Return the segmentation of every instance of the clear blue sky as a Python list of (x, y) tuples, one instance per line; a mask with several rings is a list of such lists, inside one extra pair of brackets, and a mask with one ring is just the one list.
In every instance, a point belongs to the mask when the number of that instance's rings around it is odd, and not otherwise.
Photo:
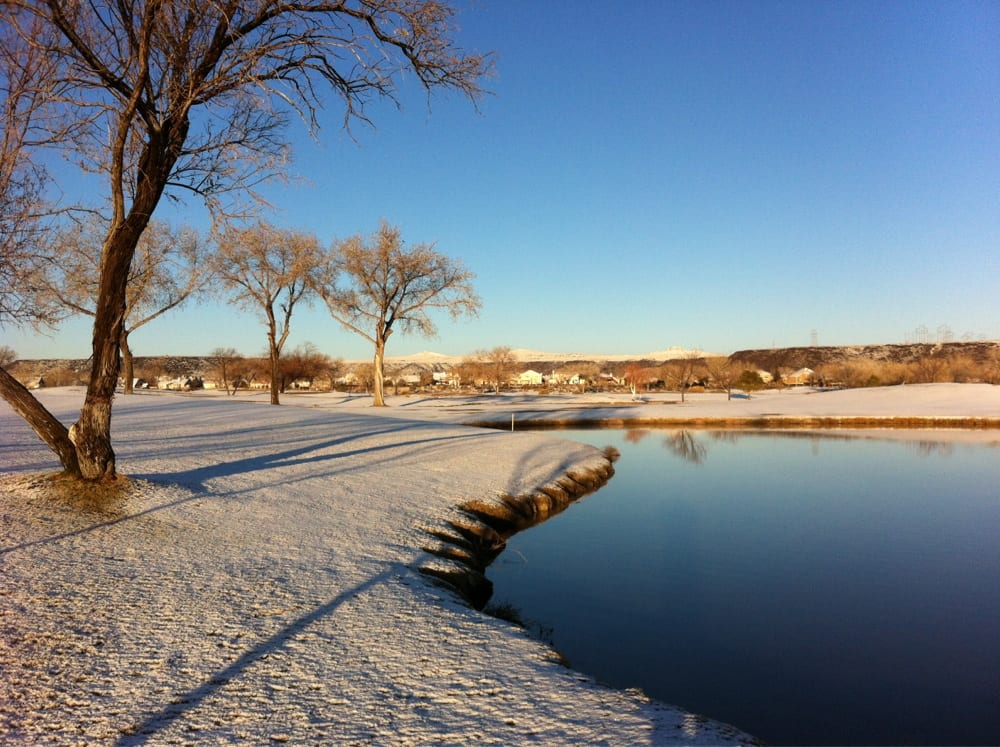
[[(468, 49), (497, 51), (496, 74), (478, 111), (458, 96), (427, 100), (410, 80), (401, 110), (384, 104), (370, 110), (377, 128), (354, 127), (354, 141), (339, 129), (342, 111), (331, 108), (317, 145), (296, 132), (296, 170), (310, 186), (271, 188), (272, 223), (312, 231), (325, 240), (374, 230), (382, 217), (400, 226), (408, 242), (431, 242), (475, 271), (484, 309), (478, 319), (440, 323), (438, 338), (392, 337), (387, 352), (391, 357), (427, 349), (455, 355), (502, 344), (557, 352), (640, 353), (676, 345), (724, 353), (743, 348), (810, 344), (813, 330), (820, 345), (904, 342), (923, 324), (933, 340), (945, 324), (955, 337), (1000, 339), (1000, 3), (984, 2), (705, 2), (553, 0), (483, 0), (459, 3), (460, 43)], [(131, 338), (136, 355), (201, 354), (223, 345), (256, 355), (266, 347), (259, 320), (218, 303), (207, 303), (152, 322)], [(370, 344), (342, 329), (319, 307), (293, 316), (290, 347), (309, 340), (328, 354), (351, 359), (370, 357)], [(24, 358), (89, 356), (89, 324), (74, 322), (49, 338), (2, 330), (3, 339)]]

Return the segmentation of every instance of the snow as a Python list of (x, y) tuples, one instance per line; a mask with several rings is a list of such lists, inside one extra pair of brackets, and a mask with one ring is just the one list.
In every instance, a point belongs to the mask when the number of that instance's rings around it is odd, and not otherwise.
[[(516, 361), (542, 361), (568, 363), (584, 361), (589, 362), (620, 362), (644, 360), (668, 360), (692, 357), (702, 358), (716, 355), (703, 350), (689, 349), (674, 346), (661, 350), (635, 354), (578, 353), (548, 352), (516, 347), (509, 352)], [(401, 366), (406, 363), (459, 365), (466, 356), (442, 354), (430, 351), (423, 351), (413, 354), (387, 357), (386, 361)]]
[[(303, 394), (283, 397), (284, 407), (268, 407), (265, 396), (144, 392), (117, 398), (113, 423), (119, 470), (132, 479), (132, 492), (121, 505), (101, 512), (47, 496), (40, 474), (56, 470), (53, 456), (5, 404), (0, 407), (0, 740), (6, 743), (201, 744), (205, 743), (382, 744), (736, 744), (753, 740), (738, 730), (633, 692), (614, 690), (562, 665), (554, 651), (511, 624), (476, 611), (451, 590), (419, 571), (446, 563), (423, 549), (466, 500), (499, 501), (500, 494), (521, 495), (558, 480), (569, 470), (598, 469), (607, 463), (601, 451), (545, 433), (475, 429), (460, 423), (491, 417), (502, 423), (547, 417), (606, 418), (653, 422), (682, 413), (694, 422), (724, 414), (813, 416), (976, 417), (1000, 420), (1000, 386), (928, 385), (857, 391), (765, 393), (729, 402), (722, 395), (693, 395), (681, 406), (672, 394), (636, 404), (627, 396), (389, 397), (391, 407), (375, 411), (366, 397)], [(84, 392), (68, 388), (38, 392), (45, 404), (66, 423), (75, 420)], [(997, 429), (961, 432), (996, 440)]]

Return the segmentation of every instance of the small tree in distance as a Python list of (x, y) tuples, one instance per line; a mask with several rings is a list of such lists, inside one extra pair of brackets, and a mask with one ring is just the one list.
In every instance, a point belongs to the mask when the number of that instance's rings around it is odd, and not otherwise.
[[(237, 365), (244, 358), (235, 348), (229, 347), (230, 348), (217, 347), (211, 351), (208, 357), (215, 367), (216, 380), (228, 394), (230, 382), (238, 378)], [(235, 394), (236, 389), (234, 385), (233, 394)]]
[(518, 359), (509, 346), (497, 346), (491, 349), (478, 352), (476, 356), (482, 363), (485, 374), (484, 378), (494, 384), (496, 393), (500, 392), (504, 384), (508, 382)]
[(231, 228), (219, 239), (219, 249), (215, 259), (215, 268), (220, 280), (233, 291), (232, 302), (243, 308), (261, 313), (267, 333), (270, 381), (270, 403), (278, 406), (281, 387), (280, 356), (290, 332), (290, 321), (296, 304), (303, 300), (311, 287), (310, 278), (321, 262), (321, 251), (316, 237), (305, 233), (279, 229), (266, 223), (261, 222), (243, 229)]
[[(415, 331), (425, 336), (435, 335), (436, 327), (429, 313), (434, 310), (445, 310), (452, 318), (477, 314), (481, 303), (472, 286), (473, 273), (465, 268), (460, 261), (451, 259), (435, 251), (432, 244), (421, 244), (408, 248), (404, 246), (399, 229), (384, 221), (368, 241), (359, 235), (334, 243), (325, 273), (315, 285), (316, 291), (325, 302), (332, 317), (347, 329), (360, 335), (374, 345), (373, 372), (374, 407), (385, 407), (384, 392), (385, 371), (384, 360), (387, 341), (397, 329), (404, 333)], [(348, 280), (347, 288), (339, 288), (336, 283), (342, 273)]]
[(727, 357), (712, 357), (705, 361), (706, 370), (715, 385), (726, 391), (727, 395), (727, 401), (732, 399), (732, 390), (738, 378), (738, 367)]

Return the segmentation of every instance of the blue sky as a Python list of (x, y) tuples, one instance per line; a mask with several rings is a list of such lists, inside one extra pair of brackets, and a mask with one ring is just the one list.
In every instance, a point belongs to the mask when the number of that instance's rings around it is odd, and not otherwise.
[[(409, 243), (431, 242), (475, 271), (484, 309), (476, 320), (440, 320), (438, 338), (392, 337), (388, 356), (427, 350), (459, 355), (499, 345), (559, 352), (638, 353), (678, 346), (724, 353), (746, 348), (811, 344), (827, 345), (904, 342), (923, 324), (933, 340), (942, 324), (961, 337), (1000, 339), (1000, 44), (1000, 4), (993, 2), (598, 2), (590, 0), (481, 0), (459, 3), (460, 45), (477, 51), (496, 50), (496, 74), (477, 110), (460, 97), (425, 97), (412, 80), (403, 82), (402, 107), (372, 106), (375, 129), (356, 124), (350, 137), (340, 129), (342, 111), (330, 108), (317, 144), (295, 129), (296, 171), (308, 184), (268, 189), (275, 209), (264, 216), (276, 224), (315, 232), (322, 240), (374, 231), (381, 218), (398, 225)], [(254, 317), (214, 300), (155, 321), (130, 338), (136, 355), (201, 354), (230, 345), (251, 356), (265, 349), (264, 327)], [(327, 354), (353, 359), (370, 357), (370, 344), (341, 328), (318, 306), (293, 316), (290, 348), (309, 340)], [(89, 324), (76, 321), (47, 338), (6, 328), (0, 334), (23, 358), (89, 356)]]

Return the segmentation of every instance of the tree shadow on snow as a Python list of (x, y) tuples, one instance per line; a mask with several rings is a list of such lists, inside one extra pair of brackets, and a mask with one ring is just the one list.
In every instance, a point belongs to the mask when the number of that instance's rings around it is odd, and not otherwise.
[[(279, 651), (292, 639), (303, 632), (312, 624), (335, 613), (344, 603), (387, 580), (402, 567), (393, 565), (359, 584), (340, 593), (328, 601), (293, 620), (277, 632), (253, 646), (224, 668), (214, 673), (199, 685), (183, 693), (169, 695), (171, 702), (133, 726), (114, 743), (121, 747), (145, 744), (176, 721), (183, 718), (187, 713), (196, 709), (232, 681), (238, 678), (259, 661)], [(267, 719), (267, 714), (260, 714), (262, 719)]]

